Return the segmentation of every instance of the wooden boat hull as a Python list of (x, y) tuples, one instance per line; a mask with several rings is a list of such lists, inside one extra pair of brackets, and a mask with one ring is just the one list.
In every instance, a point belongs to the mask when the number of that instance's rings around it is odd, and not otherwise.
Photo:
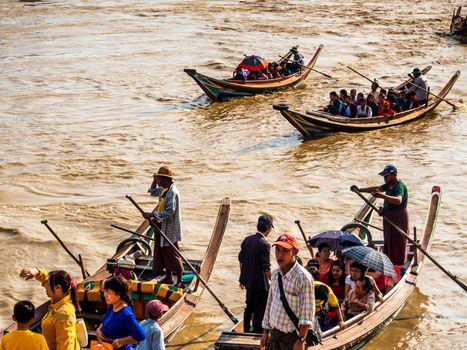
[[(185, 292), (181, 298), (173, 304), (170, 308), (158, 321), (164, 333), (164, 339), (167, 344), (173, 338), (196, 306), (204, 291), (205, 287), (195, 277), (185, 289)], [(230, 198), (224, 198), (220, 206), (217, 218), (209, 244), (203, 259), (199, 263), (199, 273), (204, 280), (208, 282), (217, 257), (229, 217), (230, 209)], [(102, 312), (93, 313), (85, 312), (77, 312), (77, 317), (84, 318), (88, 331), (89, 339), (95, 339), (95, 330), (100, 323), (103, 315)], [(112, 258), (117, 259), (126, 255), (138, 248), (139, 241), (134, 235), (135, 240), (117, 250)], [(107, 266), (103, 265), (97, 272), (82, 282), (102, 281), (111, 276), (107, 270)], [(48, 309), (50, 302), (46, 302), (36, 309), (36, 323), (30, 328), (36, 331), (41, 321)], [(138, 228), (135, 232), (141, 234), (145, 234), (149, 227), (146, 220)], [(16, 325), (12, 324), (0, 334), (0, 337), (7, 332), (15, 329)], [(103, 305), (96, 304), (101, 311), (106, 309), (105, 303), (99, 303)], [(141, 321), (144, 318), (138, 317)]]
[[(333, 350), (358, 349), (365, 344), (391, 322), (397, 315), (403, 307), (406, 301), (416, 286), (425, 261), (425, 257), (421, 252), (416, 251), (418, 264), (414, 263), (415, 259), (412, 260), (405, 274), (399, 282), (385, 297), (384, 303), (377, 302), (374, 311), (368, 314), (361, 314), (345, 322), (348, 328), (342, 330), (337, 326), (323, 333), (323, 338), (322, 345), (308, 347), (308, 349)], [(259, 349), (259, 343), (261, 338), (261, 334), (244, 333), (240, 332), (243, 326), (240, 322), (232, 331), (222, 333), (215, 345), (215, 350), (242, 350)], [(433, 187), (427, 216), (422, 237), (420, 243), (425, 250), (429, 251), (435, 230), (439, 209), (441, 194), (440, 187)]]
[[(284, 78), (264, 80), (252, 80), (244, 81), (215, 79), (197, 72), (195, 69), (186, 69), (184, 70), (201, 88), (213, 101), (222, 101), (230, 99), (251, 96), (276, 92), (299, 86), (307, 77), (311, 70), (304, 68), (300, 73), (296, 73)], [(306, 67), (313, 68), (323, 47), (321, 44)]]
[[(398, 113), (390, 117), (385, 117), (381, 116), (369, 118), (349, 118), (341, 116), (332, 115), (328, 113), (319, 111), (310, 111), (305, 114), (290, 110), (287, 105), (274, 105), (273, 108), (280, 111), (283, 116), (305, 137), (311, 137), (316, 136), (322, 133), (345, 132), (349, 133), (375, 130), (389, 127), (408, 123), (422, 118), (431, 113), (443, 100), (436, 97), (432, 97), (427, 104), (411, 110)], [(445, 98), (459, 77), (461, 71), (457, 71), (437, 96)]]

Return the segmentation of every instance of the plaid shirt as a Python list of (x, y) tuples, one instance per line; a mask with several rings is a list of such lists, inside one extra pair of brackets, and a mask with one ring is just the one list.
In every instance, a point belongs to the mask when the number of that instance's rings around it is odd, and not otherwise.
[[(179, 192), (174, 183), (172, 182), (166, 193), (165, 198), (164, 209), (162, 210), (153, 212), (154, 217), (158, 220), (162, 220), (161, 229), (173, 244), (182, 240), (182, 225), (181, 221), (180, 198)], [(160, 186), (156, 188), (150, 188), (148, 192), (150, 192), (152, 196), (161, 196), (163, 190)], [(161, 236), (161, 246), (169, 246), (169, 243), (165, 242)]]
[[(292, 310), (299, 319), (299, 325), (308, 325), (312, 327), (315, 310), (313, 280), (310, 274), (306, 269), (296, 262), (290, 270), (284, 275), (281, 274), (282, 278), (285, 295), (289, 305)], [(275, 329), (285, 333), (298, 332), (294, 325), (287, 314), (280, 299), (280, 291), (278, 281), (278, 274), (281, 273), (279, 267), (273, 271), (266, 309), (262, 325), (264, 329)]]

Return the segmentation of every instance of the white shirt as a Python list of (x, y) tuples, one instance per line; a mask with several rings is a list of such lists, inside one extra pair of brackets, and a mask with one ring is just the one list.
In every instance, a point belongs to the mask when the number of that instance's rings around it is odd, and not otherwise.
[(357, 112), (356, 117), (359, 118), (368, 118), (372, 117), (372, 109), (366, 105), (365, 106), (363, 109), (361, 105), (357, 106)]

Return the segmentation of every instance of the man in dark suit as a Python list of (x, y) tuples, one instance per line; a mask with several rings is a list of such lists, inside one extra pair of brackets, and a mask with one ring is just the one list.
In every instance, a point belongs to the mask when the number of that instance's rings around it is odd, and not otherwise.
[[(246, 290), (246, 306), (244, 312), (244, 332), (263, 333), (262, 322), (267, 302), (271, 275), (270, 252), (270, 245), (266, 239), (267, 235), (274, 229), (272, 216), (266, 215), (261, 215), (258, 219), (257, 230), (256, 234), (251, 235), (245, 238), (241, 245), (241, 250), (238, 257), (240, 265), (240, 287)], [(251, 330), (251, 320), (253, 320), (253, 327)]]

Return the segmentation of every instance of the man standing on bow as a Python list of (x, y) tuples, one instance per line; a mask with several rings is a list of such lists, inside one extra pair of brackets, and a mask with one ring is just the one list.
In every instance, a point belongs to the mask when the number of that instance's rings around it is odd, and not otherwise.
[(410, 87), (409, 88), (406, 92), (406, 95), (411, 92), (414, 92), (419, 103), (421, 105), (426, 103), (428, 98), (428, 87), (427, 83), (422, 77), (421, 70), (418, 68), (414, 68), (412, 73), (414, 78), (413, 82), (409, 83)]
[(301, 350), (305, 349), (305, 342), (308, 331), (313, 324), (315, 308), (313, 281), (309, 272), (297, 262), (298, 246), (297, 239), (288, 233), (284, 233), (279, 236), (274, 244), (276, 260), (279, 267), (273, 271), (266, 309), (263, 321), (263, 333), (260, 344), (260, 350)]
[[(402, 181), (397, 178), (397, 168), (393, 165), (389, 164), (378, 174), (384, 177), (384, 185), (357, 189), (361, 192), (366, 192), (371, 193), (373, 197), (384, 199), (384, 206), (380, 211), (380, 215), (382, 215), (391, 221), (407, 234), (409, 234), (409, 218), (407, 209), (408, 197), (408, 191), (406, 186)], [(398, 232), (383, 218), (383, 226), (384, 244), (383, 251), (390, 259), (394, 265), (403, 265), (407, 259), (406, 245), (408, 240)]]
[(162, 275), (165, 268), (166, 276), (160, 283), (174, 284), (172, 273), (176, 275), (178, 284), (182, 285), (182, 279), (183, 265), (181, 259), (174, 248), (160, 235), (157, 228), (159, 228), (178, 249), (178, 242), (182, 240), (182, 226), (181, 221), (180, 198), (179, 192), (174, 183), (172, 169), (166, 166), (161, 166), (157, 173), (153, 175), (154, 179), (148, 192), (153, 196), (157, 196), (159, 199), (156, 209), (152, 212), (147, 212), (143, 214), (144, 218), (150, 220), (151, 224), (155, 225), (155, 235), (153, 271), (156, 275)]
[[(261, 215), (258, 219), (256, 234), (250, 235), (243, 240), (238, 258), (240, 265), (240, 287), (246, 290), (246, 306), (244, 312), (244, 333), (263, 333), (262, 322), (267, 302), (269, 287), (271, 276), (270, 251), (270, 244), (265, 239), (274, 227), (272, 217), (268, 215)], [(253, 330), (250, 324), (253, 318)]]

